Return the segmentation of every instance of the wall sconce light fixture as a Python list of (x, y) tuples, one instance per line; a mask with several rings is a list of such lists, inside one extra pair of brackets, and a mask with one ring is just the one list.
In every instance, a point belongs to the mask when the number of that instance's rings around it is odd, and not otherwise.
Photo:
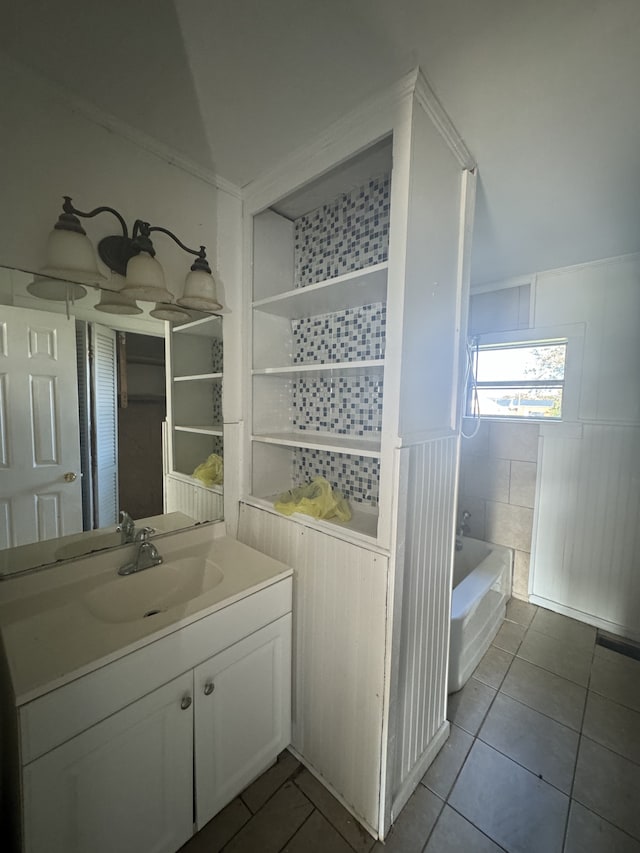
[[(137, 300), (157, 303), (151, 314), (162, 319), (188, 319), (189, 315), (184, 309), (189, 308), (205, 312), (216, 312), (222, 308), (216, 297), (216, 284), (206, 257), (204, 245), (197, 249), (190, 248), (168, 229), (136, 219), (130, 237), (126, 222), (119, 212), (109, 206), (100, 206), (86, 213), (75, 208), (70, 197), (65, 196), (62, 213), (48, 239), (45, 266), (40, 272), (42, 276), (51, 276), (72, 281), (101, 285), (107, 280), (99, 271), (93, 247), (78, 218), (91, 218), (103, 212), (111, 213), (120, 223), (122, 234), (104, 237), (99, 243), (97, 249), (99, 257), (112, 272), (125, 277), (124, 285), (117, 294), (131, 305)], [(163, 269), (155, 257), (155, 250), (150, 236), (153, 231), (168, 235), (181, 249), (196, 257), (185, 280), (183, 295), (177, 301), (166, 286)], [(30, 291), (41, 298), (67, 298), (68, 290), (63, 296), (45, 295), (47, 281), (40, 281), (38, 291)], [(76, 285), (75, 298), (81, 298), (86, 291), (80, 285)]]

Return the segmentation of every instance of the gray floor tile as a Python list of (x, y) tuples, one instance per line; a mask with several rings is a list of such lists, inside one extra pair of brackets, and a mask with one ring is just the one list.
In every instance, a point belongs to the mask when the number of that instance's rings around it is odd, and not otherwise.
[(589, 675), (593, 656), (592, 651), (571, 644), (540, 633), (530, 628), (527, 633), (517, 652), (517, 656), (550, 671), (555, 674), (586, 687), (589, 681)]
[(501, 848), (450, 807), (446, 805), (437, 822), (424, 853), (475, 853), (501, 853)]
[(251, 817), (251, 813), (244, 803), (238, 797), (230, 803), (201, 829), (185, 846), (181, 848), (180, 853), (218, 853), (233, 837)]
[(449, 696), (447, 714), (448, 720), (471, 734), (476, 734), (497, 691), (472, 677), (461, 690)]
[(573, 791), (573, 798), (619, 828), (640, 840), (640, 814), (639, 803), (640, 781), (640, 766), (583, 736), (580, 744)]
[(640, 662), (622, 655), (611, 650), (596, 646), (596, 652), (591, 671), (590, 689), (610, 699), (635, 710), (640, 712)]
[(244, 826), (225, 849), (225, 853), (277, 853), (292, 837), (313, 811), (313, 806), (293, 782), (289, 781), (284, 784), (268, 801)]
[(340, 835), (320, 813), (314, 810), (314, 811), (283, 850), (282, 853), (352, 853), (352, 849)]
[(474, 672), (473, 677), (489, 686), (498, 689), (513, 659), (513, 655), (503, 650), (494, 647), (490, 647), (485, 654)]
[(303, 792), (313, 804), (349, 843), (357, 853), (369, 853), (374, 844), (374, 840), (347, 810), (342, 805), (308, 770), (304, 769), (300, 775), (296, 777), (295, 783)]
[(242, 792), (241, 798), (253, 813), (257, 812), (282, 784), (288, 780), (300, 767), (300, 763), (286, 750), (279, 755), (277, 762)]
[(512, 598), (507, 604), (506, 613), (506, 619), (512, 621), (524, 626), (525, 628), (529, 626), (538, 608), (535, 605)]
[(635, 762), (640, 765), (640, 713), (612, 701), (589, 690), (583, 728), (583, 733), (593, 740)]
[(578, 803), (572, 800), (564, 853), (640, 853), (640, 842), (636, 841), (628, 835)]
[(473, 736), (455, 725), (451, 725), (449, 738), (421, 780), (422, 784), (444, 799), (447, 797), (470, 749), (473, 742)]
[(514, 760), (538, 776), (566, 793), (570, 793), (578, 747), (579, 737), (577, 732), (499, 692), (479, 733), (479, 738)]
[(497, 843), (512, 853), (560, 853), (563, 843), (565, 824), (569, 801), (564, 794), (482, 742), (475, 742), (450, 797), (450, 805)]
[(509, 621), (505, 620), (499, 630), (493, 641), (493, 645), (511, 654), (515, 654), (527, 630), (525, 626)]
[(581, 726), (586, 694), (586, 689), (576, 684), (516, 657), (501, 687), (502, 692), (561, 723), (579, 731)]
[(543, 608), (539, 608), (532, 621), (531, 628), (536, 631), (569, 643), (588, 651), (593, 651), (595, 643), (596, 631), (594, 627)]
[(386, 839), (385, 843), (377, 842), (373, 849), (376, 853), (416, 853), (422, 851), (439, 815), (443, 805), (443, 801), (430, 791), (418, 784), (417, 789), (409, 799)]

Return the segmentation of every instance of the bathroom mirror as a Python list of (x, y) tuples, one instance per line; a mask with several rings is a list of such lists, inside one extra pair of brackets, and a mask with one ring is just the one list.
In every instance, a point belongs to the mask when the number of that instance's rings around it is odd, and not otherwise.
[[(13, 574), (123, 544), (118, 527), (120, 510), (124, 510), (141, 526), (151, 526), (160, 534), (222, 517), (221, 485), (215, 518), (194, 517), (189, 500), (179, 497), (189, 490), (190, 471), (179, 472), (180, 487), (167, 506), (164, 475), (172, 456), (165, 421), (167, 411), (165, 337), (170, 325), (149, 315), (152, 303), (142, 303), (143, 312), (133, 315), (106, 312), (101, 308), (115, 289), (84, 286), (87, 295), (74, 301), (74, 287), (60, 281), (64, 300), (53, 301), (33, 295), (27, 288), (34, 280), (34, 273), (0, 265), (0, 579)], [(192, 311), (191, 322), (207, 316)], [(46, 282), (39, 292), (46, 293)]]

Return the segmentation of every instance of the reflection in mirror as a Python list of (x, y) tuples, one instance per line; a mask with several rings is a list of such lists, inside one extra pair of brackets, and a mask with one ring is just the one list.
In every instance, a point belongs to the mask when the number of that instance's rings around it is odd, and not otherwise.
[[(88, 286), (84, 299), (73, 302), (74, 290), (63, 285), (56, 302), (35, 297), (26, 287), (34, 282), (34, 275), (0, 266), (0, 549), (0, 578), (13, 573), (123, 544), (129, 537), (119, 524), (121, 509), (136, 520), (137, 526), (152, 526), (159, 534), (215, 518), (199, 516), (197, 504), (187, 492), (192, 471), (180, 471), (177, 491), (174, 483), (169, 497), (163, 492), (171, 480), (171, 447), (162, 444), (167, 412), (164, 323), (135, 307), (136, 312), (114, 313), (100, 309), (113, 295)], [(220, 485), (214, 511), (219, 517), (222, 504)]]

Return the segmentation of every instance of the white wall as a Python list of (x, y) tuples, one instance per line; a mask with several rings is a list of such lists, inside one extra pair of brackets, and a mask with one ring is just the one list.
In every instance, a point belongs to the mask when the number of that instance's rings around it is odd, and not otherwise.
[[(152, 141), (137, 133), (137, 143), (119, 132), (117, 127), (91, 110), (85, 111), (61, 91), (0, 53), (0, 98), (3, 130), (0, 151), (0, 183), (4, 200), (0, 210), (0, 264), (31, 270), (41, 267), (47, 235), (57, 220), (64, 194), (72, 196), (75, 206), (84, 211), (103, 204), (118, 208), (131, 228), (136, 217), (173, 229), (184, 242), (195, 248), (206, 245), (213, 269), (218, 266), (226, 289), (236, 284), (225, 280), (236, 275), (233, 247), (227, 250), (228, 242), (218, 245), (218, 233), (222, 230), (228, 237), (227, 217), (239, 216), (239, 211), (230, 212), (228, 194), (219, 190), (213, 183), (191, 174), (152, 152)], [(157, 254), (166, 272), (168, 287), (179, 297), (190, 258), (162, 234), (154, 238)], [(108, 213), (82, 222), (94, 245), (105, 235), (119, 233), (118, 221)]]
[(640, 256), (636, 255), (538, 274), (535, 296), (535, 326), (584, 323), (584, 345), (579, 382), (578, 416), (575, 425), (544, 425), (541, 430), (533, 542), (531, 591), (533, 600), (624, 635), (640, 638), (640, 505), (640, 336), (637, 329), (640, 316)]
[[(212, 268), (220, 283), (218, 297), (225, 307), (224, 333), (225, 355), (225, 421), (234, 422), (240, 418), (240, 349), (241, 201), (237, 189), (187, 164), (158, 143), (79, 102), (0, 52), (0, 95), (2, 132), (0, 136), (0, 185), (3, 194), (0, 209), (0, 265), (35, 271), (43, 264), (46, 239), (59, 214), (63, 195), (70, 195), (78, 208), (87, 211), (102, 204), (117, 208), (131, 228), (137, 217), (168, 228), (193, 249), (205, 244)], [(168, 288), (179, 297), (191, 258), (163, 234), (153, 238), (158, 258), (164, 267)], [(116, 219), (107, 213), (82, 222), (94, 246), (107, 234), (118, 234), (120, 227)], [(237, 475), (228, 456), (226, 477), (229, 488), (230, 506), (237, 502)], [(154, 306), (149, 303), (140, 303), (146, 311)]]

